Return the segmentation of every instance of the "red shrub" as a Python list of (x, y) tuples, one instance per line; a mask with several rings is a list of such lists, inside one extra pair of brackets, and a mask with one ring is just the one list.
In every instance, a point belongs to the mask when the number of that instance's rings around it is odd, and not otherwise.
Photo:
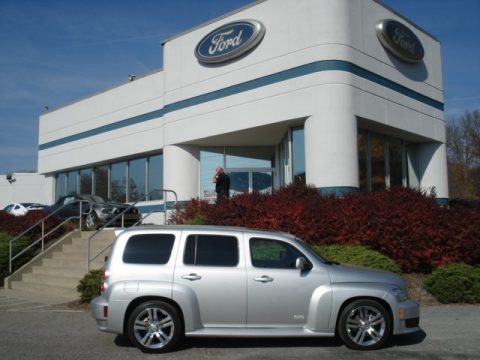
[[(0, 211), (0, 231), (8, 233), (14, 237), (18, 235), (35, 224), (48, 215), (49, 214), (43, 211), (36, 210), (34, 211), (29, 211), (25, 216), (14, 216), (4, 211)], [(34, 241), (40, 238), (42, 233), (42, 228), (40, 223), (29, 232), (25, 236)], [(45, 234), (55, 227), (59, 222), (57, 217), (53, 216), (45, 220), (44, 230)], [(50, 239), (60, 236), (63, 232), (62, 228), (58, 229), (47, 238)]]
[(332, 244), (332, 243), (365, 245), (393, 259), (405, 271), (429, 272), (434, 268), (451, 262), (480, 263), (480, 212), (476, 209), (461, 207), (449, 209), (438, 205), (435, 199), (418, 191), (402, 188), (370, 193), (351, 193), (341, 198), (323, 197), (315, 189), (296, 184), (279, 189), (270, 195), (256, 193), (239, 195), (216, 205), (210, 205), (203, 201), (193, 200), (185, 208), (174, 215), (170, 221), (181, 224), (197, 215), (202, 215), (208, 224), (228, 225), (280, 230), (289, 232), (310, 243)]

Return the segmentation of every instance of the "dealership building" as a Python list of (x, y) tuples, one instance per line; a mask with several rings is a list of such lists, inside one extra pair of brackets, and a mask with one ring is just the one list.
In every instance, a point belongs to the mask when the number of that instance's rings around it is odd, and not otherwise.
[(294, 181), (301, 181), (313, 186), (322, 193), (339, 195), (353, 191), (369, 191), (396, 186), (404, 186), (434, 189), (440, 202), (448, 200), (448, 189), (441, 56), (439, 40), (377, 0), (262, 0), (249, 5), (163, 41), (163, 69), (141, 76), (131, 76), (125, 83), (40, 115), (38, 172), (45, 176), (51, 202), (63, 195), (71, 193), (92, 193), (128, 203), (145, 198), (140, 207), (143, 212), (161, 205), (162, 193), (150, 192), (154, 189), (169, 189), (176, 192), (179, 202), (193, 198), (215, 199), (212, 177), (216, 166), (222, 166), (231, 177), (231, 194), (253, 191), (267, 192)]

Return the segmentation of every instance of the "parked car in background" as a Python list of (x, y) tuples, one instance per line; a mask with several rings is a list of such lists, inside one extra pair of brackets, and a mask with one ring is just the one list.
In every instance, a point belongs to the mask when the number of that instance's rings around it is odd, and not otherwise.
[(13, 203), (8, 205), (2, 210), (16, 216), (21, 216), (26, 215), (29, 211), (34, 210), (43, 210), (46, 206), (41, 204), (35, 203)]
[[(63, 220), (72, 217), (78, 217), (80, 212), (80, 202), (82, 207), (83, 219), (85, 226), (88, 230), (94, 230), (101, 226), (106, 224), (113, 219), (119, 214), (131, 205), (115, 202), (96, 195), (80, 194), (61, 196), (54, 205), (47, 207), (44, 210), (50, 213), (55, 212), (56, 216)], [(131, 207), (123, 216), (123, 224), (121, 215), (111, 223), (111, 226), (130, 226), (140, 221), (142, 217), (140, 211), (135, 207)]]
[(338, 335), (349, 348), (364, 350), (376, 349), (383, 346), (392, 335), (408, 334), (419, 330), (419, 305), (408, 297), (405, 282), (396, 274), (370, 269), (343, 265), (325, 260), (304, 242), (286, 233), (232, 227), (179, 225), (175, 226), (143, 226), (119, 232), (112, 246), (103, 271), (102, 295), (92, 300), (91, 311), (99, 330), (125, 335), (132, 343), (145, 352), (165, 352), (173, 349), (184, 336), (197, 337), (331, 337)]

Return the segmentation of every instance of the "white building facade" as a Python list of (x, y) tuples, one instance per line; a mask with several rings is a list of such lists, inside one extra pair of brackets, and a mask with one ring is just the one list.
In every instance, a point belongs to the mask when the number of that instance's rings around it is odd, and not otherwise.
[(257, 2), (165, 41), (163, 69), (41, 115), (39, 131), (39, 172), (52, 182), (51, 202), (68, 193), (92, 193), (124, 202), (133, 202), (145, 198), (144, 211), (161, 203), (163, 197), (152, 189), (172, 189), (181, 201), (197, 198), (211, 199), (215, 193), (211, 179), (215, 167), (221, 165), (231, 176), (231, 194), (249, 191), (269, 191), (296, 180), (313, 186), (324, 194), (340, 194), (352, 191), (368, 191), (396, 186), (407, 186), (434, 189), (440, 202), (448, 199), (448, 188), (440, 44), (436, 39), (411, 22), (375, 0), (266, 0)]

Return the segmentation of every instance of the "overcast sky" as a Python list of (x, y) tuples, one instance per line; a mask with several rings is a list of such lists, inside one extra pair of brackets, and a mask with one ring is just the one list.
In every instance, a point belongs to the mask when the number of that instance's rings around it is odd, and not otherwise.
[[(54, 108), (125, 81), (129, 74), (145, 74), (162, 66), (162, 53), (161, 40), (252, 2), (252, 0), (0, 0), (0, 174), (16, 171), (37, 170), (38, 134), (38, 119), (45, 106)], [(444, 76), (446, 118), (456, 118), (467, 110), (480, 110), (480, 31), (478, 25), (480, 10), (480, 0), (384, 0), (385, 3), (436, 37), (441, 42)]]

